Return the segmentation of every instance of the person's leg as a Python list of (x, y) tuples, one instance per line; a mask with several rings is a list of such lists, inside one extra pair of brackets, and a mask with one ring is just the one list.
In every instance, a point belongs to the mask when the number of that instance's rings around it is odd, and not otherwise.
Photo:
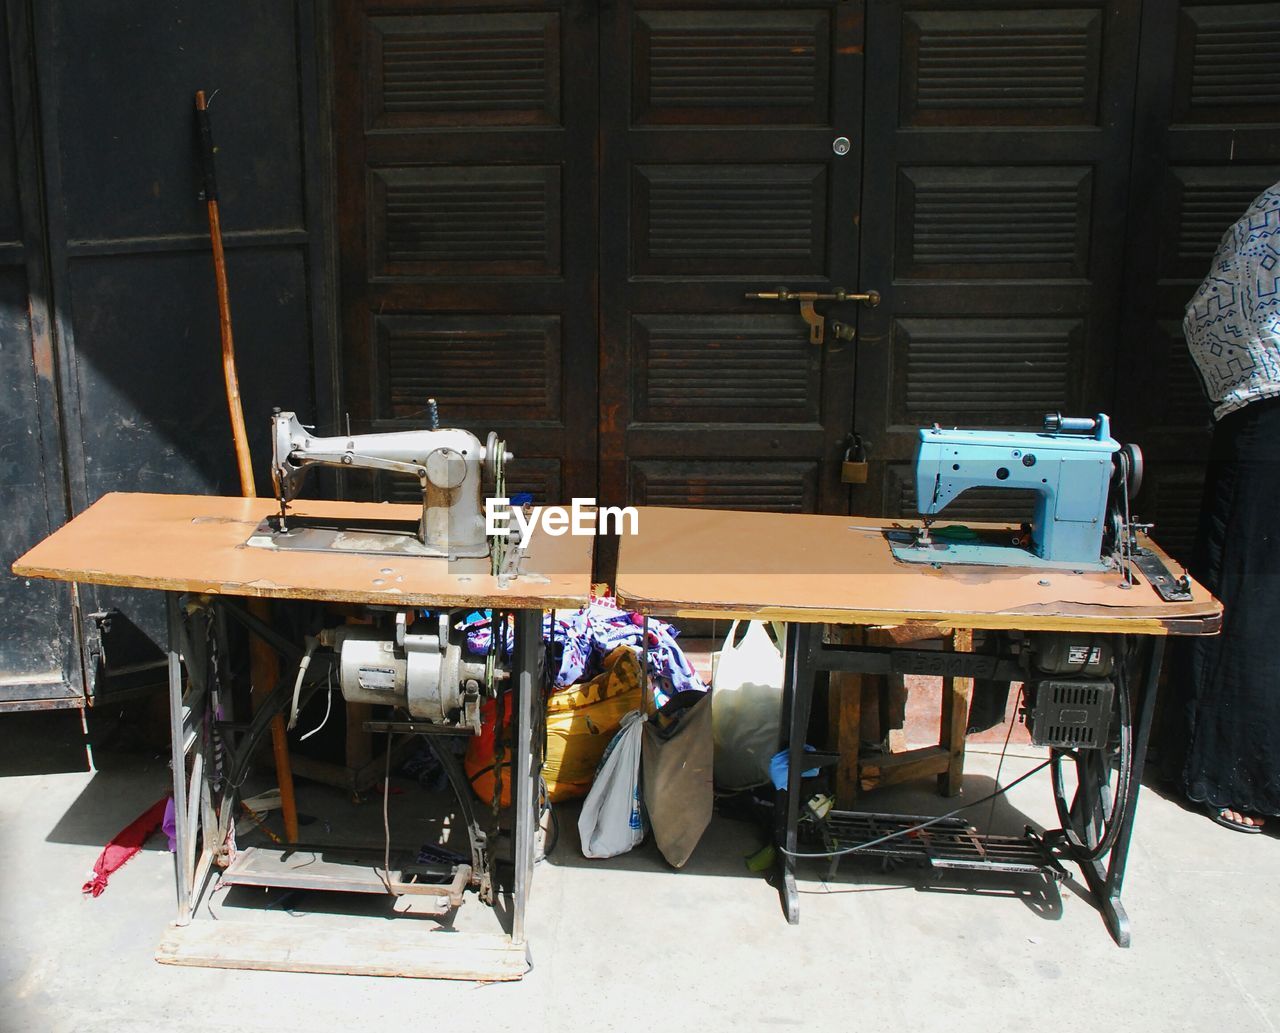
[(1205, 804), (1215, 821), (1240, 831), (1257, 832), (1268, 815), (1280, 814), (1280, 696), (1275, 689), (1274, 630), (1280, 618), (1280, 537), (1274, 519), (1280, 508), (1280, 399), (1256, 403), (1221, 420), (1215, 430), (1195, 574), (1223, 602), (1225, 611), (1222, 635), (1196, 641), (1191, 648), (1188, 751), (1183, 776), (1188, 798)]

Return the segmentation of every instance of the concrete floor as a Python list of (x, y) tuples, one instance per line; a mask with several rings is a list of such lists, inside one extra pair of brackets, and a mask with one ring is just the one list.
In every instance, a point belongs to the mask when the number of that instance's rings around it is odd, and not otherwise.
[[(882, 873), (875, 865), (846, 863), (830, 884), (817, 864), (804, 869), (801, 925), (786, 926), (774, 890), (741, 862), (760, 842), (747, 824), (718, 817), (685, 871), (669, 871), (650, 845), (608, 862), (581, 859), (571, 821), (552, 858), (537, 868), (529, 918), (534, 970), (520, 983), (490, 985), (178, 968), (156, 964), (152, 952), (173, 910), (172, 860), (159, 838), (115, 876), (102, 898), (85, 898), (79, 889), (104, 842), (164, 792), (169, 775), (160, 753), (95, 750), (96, 771), (85, 770), (78, 715), (5, 715), (0, 731), (0, 1031), (143, 1030), (467, 1030), (590, 1031), (652, 1029), (744, 1030), (756, 1028), (962, 1030), (1068, 1029), (1264, 1031), (1280, 1028), (1280, 982), (1275, 975), (1280, 936), (1280, 844), (1273, 835), (1245, 836), (1224, 830), (1156, 790), (1143, 792), (1126, 896), (1134, 927), (1134, 948), (1118, 950), (1076, 884), (1052, 891), (989, 883), (982, 894), (954, 876), (935, 881), (915, 872)], [(1004, 830), (1052, 820), (1052, 800), (1042, 775), (1016, 788), (995, 815)], [(925, 783), (868, 796), (867, 808), (939, 813), (949, 806)], [(968, 760), (965, 795), (978, 798), (990, 790), (999, 747), (979, 744)], [(1004, 764), (1005, 783), (1035, 763), (1036, 751), (1020, 745)], [(984, 825), (985, 805), (972, 818)]]

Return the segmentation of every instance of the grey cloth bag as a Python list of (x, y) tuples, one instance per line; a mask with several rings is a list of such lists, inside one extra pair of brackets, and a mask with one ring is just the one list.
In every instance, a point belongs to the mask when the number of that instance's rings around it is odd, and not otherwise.
[(642, 772), (643, 798), (656, 844), (666, 860), (675, 868), (683, 867), (693, 852), (711, 819), (714, 800), (712, 777), (714, 750), (712, 728), (712, 692), (705, 692), (692, 705), (678, 706), (695, 693), (681, 693), (670, 702), (663, 713), (654, 714), (644, 726), (642, 749)]

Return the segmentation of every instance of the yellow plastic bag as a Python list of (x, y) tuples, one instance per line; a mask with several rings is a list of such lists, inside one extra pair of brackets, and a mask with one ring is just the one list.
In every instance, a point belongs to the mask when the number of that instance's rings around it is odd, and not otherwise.
[(547, 742), (544, 775), (550, 800), (556, 802), (585, 796), (589, 790), (605, 749), (618, 730), (624, 714), (641, 707), (641, 665), (636, 651), (622, 644), (609, 653), (602, 662), (602, 672), (591, 680), (566, 687), (550, 695), (547, 705)]

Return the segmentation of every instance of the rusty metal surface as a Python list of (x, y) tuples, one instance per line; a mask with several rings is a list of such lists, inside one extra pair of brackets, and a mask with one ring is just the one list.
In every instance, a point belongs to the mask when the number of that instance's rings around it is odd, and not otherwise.
[(29, 687), (19, 686), (3, 686), (0, 696), (0, 713), (42, 710), (74, 709), (83, 708), (88, 705), (85, 697), (80, 693), (42, 698), (28, 698)]

